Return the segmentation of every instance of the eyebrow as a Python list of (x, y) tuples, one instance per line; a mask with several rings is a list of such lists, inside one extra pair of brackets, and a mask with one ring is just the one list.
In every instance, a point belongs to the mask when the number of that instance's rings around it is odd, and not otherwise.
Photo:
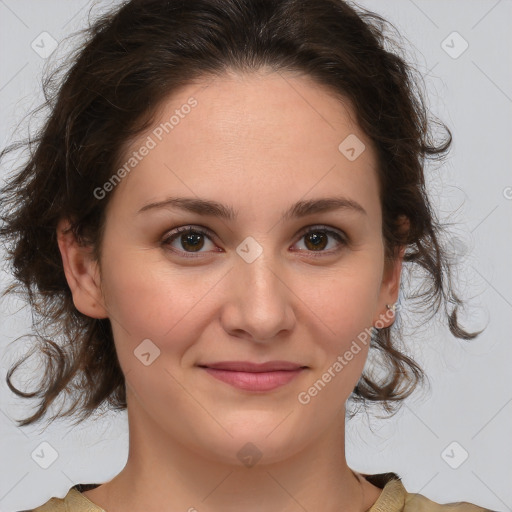
[[(237, 214), (231, 206), (227, 206), (216, 201), (199, 198), (176, 197), (172, 197), (161, 201), (149, 203), (140, 208), (137, 214), (156, 209), (175, 208), (206, 216), (212, 216), (231, 221), (236, 220)], [(312, 214), (338, 210), (346, 210), (365, 215), (367, 215), (366, 210), (357, 202), (351, 199), (344, 197), (328, 197), (316, 199), (298, 201), (285, 211), (282, 217), (283, 220), (288, 220), (292, 218), (301, 218)]]

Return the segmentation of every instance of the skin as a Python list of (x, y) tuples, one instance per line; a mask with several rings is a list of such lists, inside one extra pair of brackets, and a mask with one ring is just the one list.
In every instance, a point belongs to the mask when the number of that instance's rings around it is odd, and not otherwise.
[[(362, 373), (368, 350), (367, 344), (306, 406), (296, 396), (311, 387), (362, 332), (383, 318), (381, 326), (392, 324), (385, 306), (397, 301), (403, 252), (389, 265), (385, 265), (375, 152), (370, 141), (355, 123), (351, 107), (306, 76), (268, 72), (230, 74), (186, 86), (163, 102), (153, 126), (127, 148), (126, 157), (141, 146), (149, 134), (193, 96), (199, 102), (117, 186), (109, 197), (101, 263), (92, 260), (90, 248), (78, 246), (72, 236), (63, 234), (65, 219), (58, 225), (59, 245), (65, 271), (77, 310), (93, 318), (110, 318), (119, 361), (126, 379), (130, 442), (127, 466), (112, 480), (83, 494), (108, 512), (133, 511), (239, 511), (296, 512), (305, 510), (366, 511), (375, 503), (382, 490), (356, 477), (345, 460), (345, 403)], [(210, 376), (197, 364), (229, 360), (288, 360), (309, 367), (289, 383), (272, 391), (256, 393), (235, 388)], [(238, 217), (231, 221), (168, 208), (137, 213), (143, 205), (171, 196), (210, 198), (238, 210)], [(281, 214), (296, 201), (343, 195), (361, 204), (367, 215), (339, 209), (284, 221)], [(193, 251), (179, 235), (166, 245), (162, 242), (174, 228), (193, 225), (209, 228), (215, 237), (203, 236), (198, 258), (187, 258)], [(342, 245), (331, 234), (318, 251), (301, 231), (314, 224), (347, 234), (350, 243)], [(351, 133), (365, 143), (366, 149), (355, 161), (349, 161), (337, 147)], [(248, 235), (257, 241), (264, 252), (249, 264), (235, 250)], [(160, 349), (160, 355), (146, 367), (133, 352), (147, 338)], [(253, 467), (246, 467), (236, 454), (250, 441), (262, 455)]]

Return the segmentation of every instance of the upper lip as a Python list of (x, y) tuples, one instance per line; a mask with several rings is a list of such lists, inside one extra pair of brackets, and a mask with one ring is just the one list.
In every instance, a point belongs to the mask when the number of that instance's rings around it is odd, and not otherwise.
[(287, 361), (270, 361), (263, 363), (256, 363), (245, 361), (225, 361), (221, 362), (201, 364), (199, 366), (215, 369), (219, 369), (231, 371), (250, 372), (264, 372), (286, 370), (284, 371), (296, 370), (307, 367), (299, 364)]

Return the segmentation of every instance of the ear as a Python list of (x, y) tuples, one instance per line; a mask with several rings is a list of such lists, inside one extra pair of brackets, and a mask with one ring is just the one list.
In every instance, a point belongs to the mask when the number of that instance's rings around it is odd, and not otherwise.
[(387, 303), (391, 306), (397, 302), (399, 290), (403, 258), (405, 250), (405, 246), (401, 246), (394, 260), (386, 262), (379, 298), (378, 307), (373, 320), (373, 326), (380, 328), (390, 326), (394, 321), (394, 315), (386, 306)]
[[(394, 259), (385, 261), (384, 273), (381, 286), (377, 311), (373, 320), (373, 325), (379, 328), (387, 327), (393, 324), (395, 317), (392, 311), (388, 310), (386, 304), (392, 305), (397, 302), (399, 292), (402, 266), (406, 245), (401, 245), (399, 249), (396, 251)], [(400, 216), (398, 220), (398, 229), (403, 236), (409, 231), (410, 225), (409, 219), (405, 216)]]
[(92, 247), (88, 246), (80, 245), (73, 233), (69, 230), (70, 224), (67, 219), (61, 219), (58, 224), (57, 229), (57, 240), (62, 259), (64, 272), (73, 297), (74, 304), (78, 311), (92, 318), (108, 318), (108, 313), (104, 305), (100, 277), (99, 266), (92, 256)]

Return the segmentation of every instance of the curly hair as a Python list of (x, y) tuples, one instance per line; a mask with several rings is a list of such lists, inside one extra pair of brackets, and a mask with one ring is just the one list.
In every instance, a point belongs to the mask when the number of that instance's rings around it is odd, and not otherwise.
[[(118, 167), (126, 143), (149, 126), (162, 102), (176, 89), (206, 76), (220, 76), (228, 70), (255, 71), (264, 66), (276, 71), (300, 71), (353, 105), (359, 127), (370, 138), (376, 150), (386, 261), (393, 259), (404, 246), (404, 269), (420, 271), (422, 286), (418, 293), (407, 296), (433, 315), (442, 307), (452, 335), (468, 340), (482, 333), (463, 330), (456, 315), (463, 302), (453, 290), (451, 262), (440, 240), (445, 226), (438, 221), (426, 191), (425, 174), (427, 159), (441, 161), (452, 143), (452, 134), (446, 126), (427, 111), (422, 79), (386, 30), (393, 25), (375, 13), (339, 0), (167, 0), (131, 0), (100, 16), (80, 33), (86, 40), (69, 55), (69, 59), (42, 82), (49, 113), (37, 135), (6, 147), (0, 157), (25, 146), (31, 154), (0, 191), (2, 225), (0, 230), (14, 279), (2, 294), (19, 293), (32, 308), (34, 347), (7, 372), (7, 386), (20, 397), (39, 399), (37, 412), (19, 422), (20, 427), (39, 421), (62, 392), (73, 397), (70, 407), (51, 418), (76, 415), (80, 423), (104, 403), (117, 411), (126, 408), (125, 380), (117, 358), (109, 319), (93, 319), (77, 311), (66, 279), (57, 242), (57, 224), (62, 218), (71, 220), (70, 230), (80, 243), (92, 246), (96, 260), (100, 261), (108, 197), (102, 201), (94, 193)], [(380, 356), (380, 379), (368, 364), (349, 398), (362, 404), (379, 403), (390, 413), (426, 379), (421, 367), (399, 347), (404, 335), (396, 321), (390, 326), (373, 331), (369, 352)], [(43, 376), (35, 392), (22, 392), (10, 382), (14, 371), (36, 351), (46, 357)], [(441, 127), (446, 135), (438, 142), (433, 134), (433, 126)], [(406, 218), (409, 229), (401, 229)]]

